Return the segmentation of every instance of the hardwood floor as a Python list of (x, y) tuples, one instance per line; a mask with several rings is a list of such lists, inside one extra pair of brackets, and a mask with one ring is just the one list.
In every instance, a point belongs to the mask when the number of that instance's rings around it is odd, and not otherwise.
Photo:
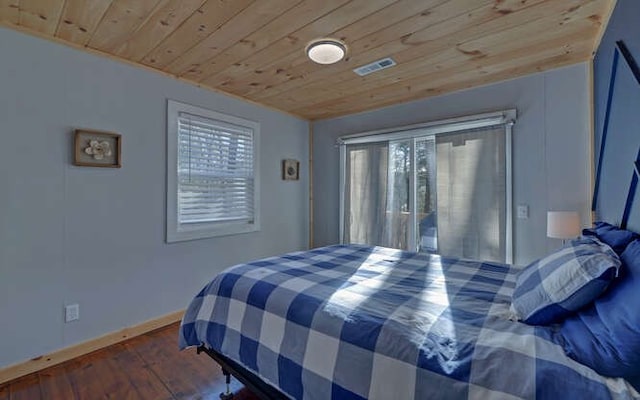
[[(0, 386), (0, 400), (51, 400), (132, 399), (170, 400), (177, 399), (219, 399), (219, 395), (226, 390), (225, 380), (218, 365), (206, 355), (196, 355), (194, 348), (180, 352), (177, 347), (178, 323), (166, 327), (24, 377)], [(255, 396), (233, 378), (231, 388), (234, 393), (234, 400), (258, 400)]]

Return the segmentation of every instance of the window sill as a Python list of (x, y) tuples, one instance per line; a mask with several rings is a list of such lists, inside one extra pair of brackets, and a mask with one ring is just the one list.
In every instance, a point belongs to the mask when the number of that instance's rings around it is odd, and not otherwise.
[(260, 231), (260, 224), (248, 224), (246, 225), (242, 225), (219, 227), (197, 227), (186, 228), (182, 227), (172, 231), (167, 232), (166, 242), (171, 243), (194, 240), (242, 234)]

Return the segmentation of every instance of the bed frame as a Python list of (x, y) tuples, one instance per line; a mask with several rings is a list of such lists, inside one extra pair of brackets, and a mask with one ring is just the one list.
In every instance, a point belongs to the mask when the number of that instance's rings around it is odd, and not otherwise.
[(230, 390), (230, 380), (232, 375), (248, 389), (261, 400), (280, 400), (289, 399), (288, 397), (239, 364), (225, 356), (205, 346), (198, 346), (196, 354), (205, 353), (221, 366), (224, 375), (226, 379), (226, 392), (220, 394), (221, 400), (233, 400), (233, 394)]

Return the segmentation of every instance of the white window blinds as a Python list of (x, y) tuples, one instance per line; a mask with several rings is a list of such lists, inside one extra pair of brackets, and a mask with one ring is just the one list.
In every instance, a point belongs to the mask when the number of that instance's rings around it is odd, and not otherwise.
[(260, 231), (260, 176), (258, 172), (260, 140), (260, 126), (258, 122), (175, 101), (167, 100), (167, 168), (166, 239), (169, 243), (173, 242)]
[(217, 120), (180, 112), (178, 116), (178, 220), (179, 224), (216, 223), (226, 223), (233, 222), (250, 224), (254, 222), (254, 139), (252, 129)]

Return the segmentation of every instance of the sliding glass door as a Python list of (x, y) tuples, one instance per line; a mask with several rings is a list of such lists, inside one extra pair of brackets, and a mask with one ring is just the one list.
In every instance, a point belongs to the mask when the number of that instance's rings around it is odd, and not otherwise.
[(505, 127), (493, 127), (485, 129), (439, 136), (436, 138), (437, 186), (437, 219), (438, 243), (437, 251), (441, 254), (464, 258), (500, 261), (506, 261), (506, 172)]
[(438, 253), (447, 256), (509, 262), (511, 257), (510, 210), (510, 124), (503, 123), (467, 129), (453, 129), (440, 132), (427, 128), (360, 136), (352, 144), (346, 138), (342, 144), (342, 242), (347, 243), (358, 243)]

